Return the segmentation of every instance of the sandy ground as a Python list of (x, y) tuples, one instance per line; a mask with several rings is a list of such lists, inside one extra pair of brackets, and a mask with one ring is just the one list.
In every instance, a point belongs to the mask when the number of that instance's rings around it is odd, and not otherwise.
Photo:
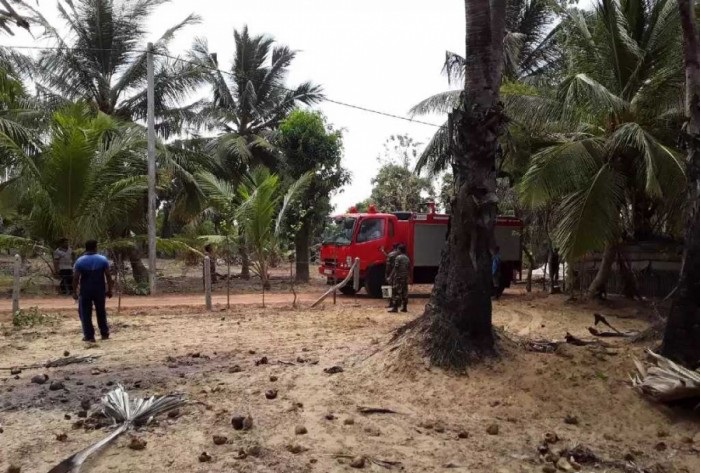
[[(340, 298), (336, 306), (327, 303), (319, 310), (272, 307), (238, 306), (229, 312), (204, 313), (190, 308), (147, 308), (111, 317), (112, 339), (90, 347), (80, 342), (79, 324), (71, 309), (57, 324), (18, 330), (9, 327), (9, 315), (0, 315), (4, 328), (0, 344), (0, 367), (27, 365), (61, 357), (66, 349), (73, 355), (100, 355), (96, 363), (46, 369), (26, 369), (16, 378), (0, 370), (0, 473), (14, 463), (24, 472), (46, 472), (60, 460), (108, 434), (109, 428), (87, 429), (76, 426), (81, 400), (95, 402), (118, 382), (135, 395), (180, 392), (193, 402), (180, 410), (179, 416), (158, 418), (155, 422), (117, 440), (82, 469), (86, 472), (353, 472), (350, 457), (361, 455), (369, 459), (402, 462), (394, 467), (367, 462), (364, 471), (444, 472), (544, 472), (537, 449), (547, 432), (556, 433), (560, 440), (551, 447), (554, 451), (581, 445), (619, 466), (584, 464), (582, 472), (648, 471), (654, 473), (699, 472), (698, 413), (663, 407), (646, 401), (628, 386), (633, 356), (641, 357), (644, 347), (613, 339), (612, 356), (584, 347), (564, 346), (555, 353), (535, 353), (517, 349), (508, 341), (502, 358), (470, 369), (467, 375), (454, 375), (429, 367), (416, 357), (399, 358), (387, 345), (393, 330), (420, 312), (425, 300), (413, 298), (409, 315), (386, 314), (381, 300)], [(646, 309), (617, 304), (599, 308), (568, 304), (562, 297), (508, 293), (494, 306), (494, 323), (512, 337), (562, 338), (566, 331), (585, 338), (595, 309), (622, 331), (646, 328)], [(248, 431), (234, 431), (229, 421), (233, 415), (251, 415), (254, 427)], [(357, 406), (390, 407), (396, 414), (360, 414)], [(147, 441), (145, 450), (128, 449), (131, 434)], [(31, 376), (44, 373), (50, 377), (45, 385), (31, 384)], [(65, 389), (49, 390), (52, 380), (62, 380)], [(224, 445), (213, 445), (213, 434), (228, 438)], [(323, 369), (337, 365), (345, 371), (328, 375)], [(197, 460), (204, 450), (212, 457), (210, 463)], [(496, 436), (485, 431), (493, 423), (499, 427)], [(264, 394), (272, 388), (279, 392), (271, 401)], [(296, 436), (295, 426), (304, 426), (308, 433)], [(564, 423), (565, 416), (576, 416), (576, 424)], [(289, 446), (299, 446), (300, 453), (289, 452)], [(63, 442), (56, 438), (62, 432), (68, 436)]]

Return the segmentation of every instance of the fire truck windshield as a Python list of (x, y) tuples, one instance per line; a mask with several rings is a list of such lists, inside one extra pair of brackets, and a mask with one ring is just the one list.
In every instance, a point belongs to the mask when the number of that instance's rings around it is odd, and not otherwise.
[(350, 245), (352, 239), (356, 218), (350, 217), (340, 217), (333, 219), (332, 223), (326, 229), (323, 241), (324, 244), (345, 245)]

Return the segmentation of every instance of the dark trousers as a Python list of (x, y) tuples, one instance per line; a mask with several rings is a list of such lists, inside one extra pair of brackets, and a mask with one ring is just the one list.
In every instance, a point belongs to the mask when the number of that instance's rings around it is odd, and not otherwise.
[(79, 299), (79, 315), (82, 327), (84, 338), (87, 340), (93, 340), (95, 337), (95, 331), (92, 320), (92, 309), (94, 303), (97, 319), (97, 323), (102, 337), (109, 337), (109, 328), (107, 322), (107, 318), (105, 304), (106, 296), (104, 292), (98, 293), (91, 292), (81, 293)]
[(63, 269), (59, 271), (60, 282), (59, 289), (62, 294), (72, 294), (72, 287), (73, 271), (70, 269)]

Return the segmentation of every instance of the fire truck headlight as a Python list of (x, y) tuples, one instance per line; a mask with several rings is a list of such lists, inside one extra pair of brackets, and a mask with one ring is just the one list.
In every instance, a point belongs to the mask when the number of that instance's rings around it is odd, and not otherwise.
[(350, 267), (352, 264), (352, 258), (349, 256), (347, 256), (345, 262), (347, 267)]

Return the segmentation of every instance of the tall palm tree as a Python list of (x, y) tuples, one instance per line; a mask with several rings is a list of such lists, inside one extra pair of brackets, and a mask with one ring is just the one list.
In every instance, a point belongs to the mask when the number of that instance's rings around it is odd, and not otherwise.
[(449, 136), (452, 167), (456, 180), (456, 196), (451, 205), (453, 211), (446, 241), (431, 297), (422, 315), (398, 330), (397, 337), (409, 333), (408, 342), (418, 340), (421, 351), (436, 365), (448, 368), (462, 370), (473, 360), (496, 354), (492, 323), (492, 292), (491, 265), (497, 202), (495, 164), (499, 138), (505, 122), (499, 103), (504, 51), (503, 41), (506, 19), (506, 0), (465, 0), (466, 40), (466, 54), (470, 59), (465, 66), (465, 82), (459, 106), (451, 112)]
[(542, 90), (532, 95), (513, 95), (505, 98), (507, 108), (515, 119), (551, 142), (535, 154), (521, 184), (522, 199), (527, 205), (534, 207), (557, 202), (555, 240), (568, 259), (578, 258), (588, 251), (607, 248), (600, 273), (589, 289), (592, 294), (601, 293), (616, 245), (624, 237), (644, 239), (661, 230), (670, 232), (681, 207), (681, 193), (685, 180), (681, 155), (675, 147), (683, 115), (683, 80), (679, 15), (674, 0), (600, 0), (591, 12), (571, 11), (566, 22), (569, 55), (566, 75), (553, 91)]
[(271, 133), (290, 111), (301, 104), (310, 105), (323, 99), (321, 87), (308, 82), (293, 86), (286, 86), (285, 79), (296, 52), (286, 46), (276, 44), (272, 37), (264, 35), (250, 35), (247, 26), (240, 31), (234, 30), (235, 53), (229, 73), (220, 72), (217, 54), (210, 52), (206, 39), (197, 39), (191, 50), (191, 61), (209, 70), (207, 79), (212, 89), (212, 98), (199, 104), (197, 117), (193, 123), (200, 128), (221, 133), (212, 142), (212, 147), (231, 176), (236, 176), (253, 163), (275, 168), (276, 163), (275, 150), (269, 139)]
[[(323, 97), (320, 87), (309, 82), (293, 86), (285, 86), (285, 79), (296, 52), (283, 45), (276, 45), (272, 37), (264, 35), (250, 35), (247, 26), (240, 31), (234, 30), (235, 52), (230, 73), (220, 72), (217, 54), (210, 52), (206, 39), (195, 40), (189, 59), (194, 63), (210, 71), (207, 78), (212, 90), (211, 98), (200, 103), (194, 118), (190, 123), (208, 132), (215, 131), (219, 133), (209, 144), (209, 150), (224, 171), (223, 177), (237, 181), (242, 174), (255, 165), (262, 164), (272, 169), (277, 168), (277, 151), (271, 141), (273, 130), (299, 104), (309, 105), (320, 101)], [(240, 246), (240, 255), (242, 259), (242, 278), (249, 278), (248, 254), (245, 244)]]
[(699, 291), (699, 153), (700, 116), (699, 103), (699, 25), (698, 10), (695, 3), (689, 0), (677, 0), (683, 33), (683, 51), (685, 67), (686, 89), (685, 106), (687, 119), (684, 128), (683, 139), (687, 152), (687, 174), (688, 178), (686, 194), (687, 202), (685, 239), (683, 260), (677, 289), (668, 318), (661, 350), (662, 354), (691, 368), (698, 366), (699, 356), (699, 339), (696, 335), (699, 328), (699, 301), (697, 295)]
[[(65, 0), (58, 3), (59, 15), (67, 27), (68, 35), (64, 35), (44, 20), (45, 35), (55, 42), (56, 49), (45, 50), (40, 57), (36, 69), (38, 77), (37, 87), (40, 94), (45, 98), (61, 104), (82, 99), (103, 113), (128, 120), (146, 120), (146, 56), (147, 34), (145, 25), (154, 8), (169, 0)], [(174, 60), (163, 56), (169, 54), (168, 47), (174, 36), (187, 26), (199, 22), (199, 17), (193, 14), (168, 29), (153, 45), (155, 56), (154, 86), (156, 129), (164, 138), (179, 131), (183, 119), (188, 116), (190, 109), (181, 103), (202, 83), (202, 71), (187, 62)]]

